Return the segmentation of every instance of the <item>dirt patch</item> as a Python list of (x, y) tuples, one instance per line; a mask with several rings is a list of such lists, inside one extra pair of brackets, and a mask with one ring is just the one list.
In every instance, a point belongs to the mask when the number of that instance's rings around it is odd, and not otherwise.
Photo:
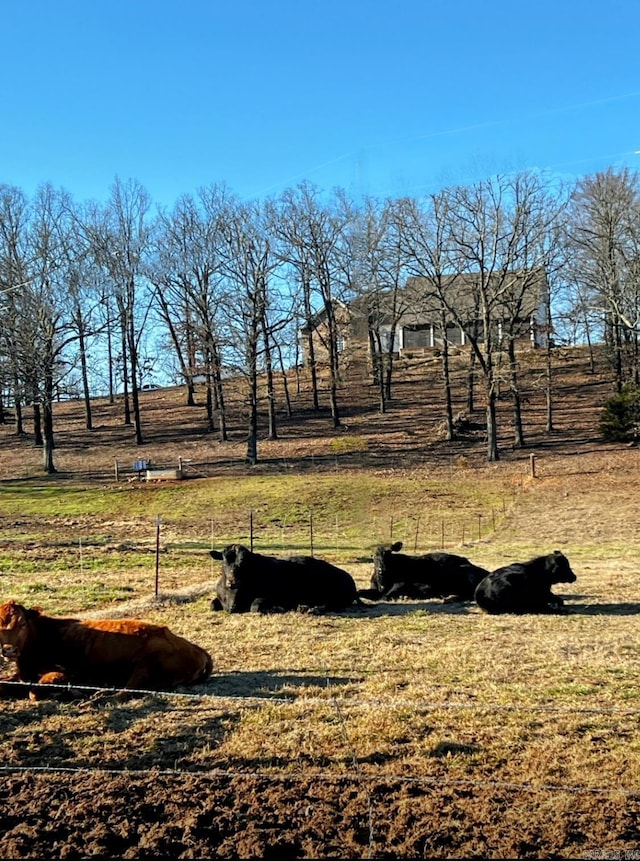
[(75, 858), (98, 857), (141, 858), (395, 858), (582, 857), (589, 851), (637, 846), (640, 836), (639, 819), (640, 797), (597, 797), (563, 793), (552, 795), (506, 789), (404, 785), (375, 781), (365, 784), (349, 779), (316, 780), (312, 778), (272, 780), (238, 776), (157, 775), (150, 779), (110, 774), (56, 776), (31, 774), (6, 777), (0, 790), (1, 820), (0, 854), (7, 858)]

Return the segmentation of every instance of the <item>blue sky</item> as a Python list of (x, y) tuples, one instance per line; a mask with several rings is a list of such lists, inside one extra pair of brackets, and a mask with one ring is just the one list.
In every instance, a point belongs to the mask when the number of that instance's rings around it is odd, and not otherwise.
[(221, 182), (242, 197), (263, 199), (307, 179), (326, 191), (335, 187), (380, 196), (420, 195), (446, 185), (473, 182), (498, 172), (540, 167), (570, 178), (612, 166), (640, 167), (640, 75), (637, 48), (640, 37), (640, 4), (635, 0), (610, 0), (606, 5), (563, 0), (518, 3), (511, 0), (368, 0), (224, 0), (0, 0), (0, 182), (18, 186), (30, 195), (43, 180), (68, 190), (78, 200), (107, 200), (114, 177), (139, 180), (157, 204), (170, 207), (180, 194)]

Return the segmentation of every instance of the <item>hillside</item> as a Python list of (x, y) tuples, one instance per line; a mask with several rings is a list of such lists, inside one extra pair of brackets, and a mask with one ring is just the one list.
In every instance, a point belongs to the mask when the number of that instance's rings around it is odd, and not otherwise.
[[(640, 833), (639, 646), (637, 448), (603, 443), (596, 431), (598, 415), (612, 388), (602, 360), (591, 375), (585, 351), (568, 349), (556, 357), (555, 434), (546, 435), (541, 356), (529, 353), (524, 377), (526, 449), (512, 450), (508, 399), (500, 399), (502, 461), (487, 464), (481, 429), (453, 443), (442, 441), (439, 367), (427, 356), (399, 366), (394, 401), (387, 415), (378, 414), (374, 389), (353, 366), (340, 393), (345, 426), (333, 432), (328, 411), (312, 412), (307, 386), (295, 394), (293, 418), (281, 417), (279, 441), (260, 440), (258, 467), (246, 468), (241, 392), (232, 401), (232, 440), (222, 445), (205, 429), (201, 390), (196, 408), (185, 407), (183, 389), (165, 389), (141, 394), (146, 444), (139, 450), (121, 420), (121, 404), (95, 403), (95, 431), (86, 432), (79, 402), (56, 404), (57, 475), (45, 476), (39, 470), (40, 454), (8, 426), (0, 429), (0, 579), (4, 595), (61, 616), (137, 616), (166, 625), (210, 651), (216, 669), (198, 690), (114, 698), (105, 693), (62, 701), (4, 697), (0, 718), (6, 804), (0, 804), (0, 853), (5, 857), (129, 857), (568, 858), (635, 851)], [(250, 511), (258, 551), (277, 553), (309, 548), (311, 512), (315, 553), (345, 567), (361, 587), (370, 583), (372, 545), (391, 536), (422, 552), (444, 547), (488, 568), (561, 549), (570, 561), (578, 582), (554, 587), (567, 603), (568, 615), (487, 616), (476, 606), (430, 600), (383, 602), (328, 615), (212, 613), (210, 603), (220, 568), (212, 564), (209, 548), (247, 539)], [(172, 467), (185, 457), (186, 481), (139, 482), (130, 465), (141, 456)], [(463, 410), (463, 363), (456, 370), (456, 410)], [(157, 514), (162, 514), (161, 553), (155, 552)], [(114, 458), (124, 467), (116, 484)], [(13, 671), (5, 661), (0, 678)]]
[[(430, 469), (447, 468), (462, 457), (469, 466), (482, 466), (486, 461), (480, 383), (477, 397), (478, 409), (468, 419), (472, 428), (453, 443), (442, 440), (442, 383), (439, 359), (429, 355), (397, 361), (392, 403), (385, 415), (379, 413), (376, 390), (362, 365), (356, 362), (347, 368), (339, 395), (342, 427), (333, 430), (325, 391), (321, 391), (321, 409), (313, 411), (308, 376), (302, 371), (298, 382), (292, 372), (289, 382), (293, 416), (287, 416), (282, 388), (278, 393), (278, 440), (268, 440), (263, 426), (258, 450), (259, 464), (251, 471), (268, 472), (358, 468), (402, 469), (426, 466)], [(140, 392), (144, 445), (136, 446), (132, 427), (124, 426), (121, 396), (111, 405), (106, 398), (93, 401), (93, 431), (86, 431), (82, 401), (57, 402), (54, 409), (57, 479), (68, 478), (110, 480), (117, 459), (123, 471), (131, 470), (134, 460), (147, 459), (155, 465), (176, 467), (182, 458), (186, 476), (196, 477), (247, 470), (244, 464), (246, 445), (246, 419), (241, 386), (231, 383), (228, 388), (229, 442), (220, 443), (215, 432), (207, 432), (203, 386), (196, 393), (196, 407), (185, 406), (185, 390), (179, 387)], [(544, 356), (531, 350), (522, 355), (522, 381), (526, 449), (513, 450), (510, 400), (505, 387), (499, 402), (500, 457), (506, 465), (529, 459), (530, 453), (549, 457), (590, 452), (603, 446), (597, 434), (597, 419), (603, 403), (612, 393), (611, 377), (601, 355), (592, 374), (589, 369), (589, 356), (584, 348), (561, 349), (554, 360), (554, 434), (545, 432)], [(0, 479), (42, 478), (41, 457), (28, 436), (17, 439), (13, 425), (0, 426)], [(454, 412), (465, 415), (465, 356), (453, 360)], [(30, 416), (27, 408), (25, 427), (30, 430)]]

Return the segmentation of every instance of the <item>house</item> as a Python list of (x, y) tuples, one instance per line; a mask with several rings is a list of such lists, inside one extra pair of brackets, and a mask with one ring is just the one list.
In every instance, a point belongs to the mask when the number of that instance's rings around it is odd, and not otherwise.
[[(546, 273), (539, 269), (487, 275), (483, 285), (478, 272), (444, 276), (441, 282), (441, 295), (445, 297), (446, 307), (429, 278), (409, 277), (404, 287), (395, 291), (389, 290), (366, 291), (349, 303), (335, 302), (334, 306), (339, 352), (388, 351), (393, 336), (393, 352), (400, 355), (410, 352), (441, 348), (443, 344), (443, 321), (447, 344), (464, 348), (473, 336), (480, 342), (485, 341), (482, 307), (484, 299), (495, 337), (500, 344), (512, 337), (519, 343), (538, 347), (546, 345), (546, 329), (548, 313), (549, 289)], [(308, 333), (312, 331), (316, 361), (324, 361), (328, 358), (326, 312), (323, 308), (308, 325), (301, 329), (301, 341), (306, 360)]]

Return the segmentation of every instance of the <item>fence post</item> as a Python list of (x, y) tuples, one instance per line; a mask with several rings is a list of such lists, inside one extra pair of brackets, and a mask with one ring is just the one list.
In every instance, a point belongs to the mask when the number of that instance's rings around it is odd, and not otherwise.
[(155, 571), (155, 596), (157, 599), (159, 592), (159, 566), (160, 544), (160, 532), (161, 518), (158, 514), (156, 524), (156, 548)]
[(253, 553), (254, 539), (253, 515), (253, 511), (250, 511), (250, 549)]
[(311, 509), (309, 512), (310, 542), (310, 555), (313, 556), (314, 552), (314, 546), (313, 523), (313, 514)]
[(119, 464), (117, 459), (115, 459), (115, 481), (118, 482), (119, 480)]
[(529, 460), (530, 458), (530, 474), (532, 478), (536, 478), (536, 458), (534, 454), (531, 454)]

